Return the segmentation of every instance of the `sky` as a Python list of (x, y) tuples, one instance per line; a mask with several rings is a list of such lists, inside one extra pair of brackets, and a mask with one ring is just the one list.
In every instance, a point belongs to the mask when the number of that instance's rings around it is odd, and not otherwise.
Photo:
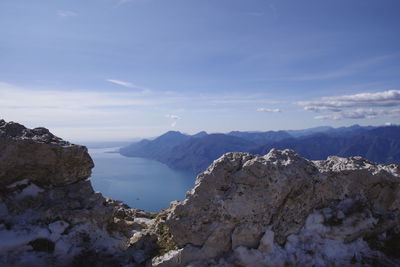
[(0, 0), (0, 118), (21, 123), (28, 127), (46, 127), (62, 138), (73, 141), (118, 141), (157, 136), (169, 130), (175, 130), (191, 134), (204, 130), (208, 132), (257, 131), (301, 129), (325, 125), (334, 126), (400, 124), (400, 0), (300, 0), (34, 0)]

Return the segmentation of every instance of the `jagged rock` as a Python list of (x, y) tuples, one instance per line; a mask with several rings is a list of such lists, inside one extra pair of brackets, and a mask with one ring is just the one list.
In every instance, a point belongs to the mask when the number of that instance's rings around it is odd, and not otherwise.
[(184, 202), (173, 202), (171, 206), (156, 215), (130, 208), (120, 202), (105, 198), (94, 191), (88, 178), (93, 164), (85, 147), (73, 145), (56, 137), (44, 128), (28, 129), (21, 125), (0, 120), (0, 266), (133, 266), (227, 266), (400, 266), (400, 168), (396, 165), (378, 165), (358, 157), (347, 158), (331, 157), (323, 161), (310, 161), (300, 157), (292, 150), (271, 150), (266, 156), (256, 156), (246, 153), (228, 153), (217, 160), (203, 173), (197, 177), (195, 188), (189, 191)]
[(271, 150), (266, 156), (254, 156), (247, 153), (229, 153), (217, 160), (203, 173), (197, 177), (195, 188), (190, 191), (183, 202), (175, 206), (166, 221), (173, 240), (177, 245), (177, 249), (153, 260), (153, 266), (208, 266), (212, 265), (221, 266), (278, 266), (289, 265), (312, 266), (363, 264), (376, 264), (387, 265), (400, 264), (399, 254), (395, 257), (369, 245), (371, 236), (381, 235), (382, 240), (387, 239), (387, 233), (392, 232), (394, 237), (400, 233), (396, 227), (400, 221), (400, 176), (399, 167), (395, 165), (381, 166), (358, 157), (346, 158), (330, 157), (325, 161), (310, 161), (300, 157), (291, 150)]
[[(132, 209), (120, 202), (105, 198), (99, 193), (94, 192), (90, 181), (86, 180), (90, 175), (93, 163), (85, 147), (71, 144), (56, 137), (45, 128), (28, 129), (18, 123), (6, 123), (0, 119), (0, 266), (142, 266), (153, 254), (153, 250), (157, 249), (156, 240), (148, 240), (140, 249), (130, 245), (132, 234), (143, 232), (154, 223), (151, 214), (140, 210)], [(142, 248), (146, 249), (144, 254)]]
[(88, 178), (91, 174), (91, 170), (94, 166), (93, 162), (87, 152), (86, 147), (71, 144), (51, 134), (47, 129), (43, 128), (28, 129), (17, 123), (11, 122), (7, 123), (3, 120), (0, 120), (0, 186), (6, 186), (24, 179), (28, 179), (38, 185), (53, 185), (57, 186), (71, 184)]

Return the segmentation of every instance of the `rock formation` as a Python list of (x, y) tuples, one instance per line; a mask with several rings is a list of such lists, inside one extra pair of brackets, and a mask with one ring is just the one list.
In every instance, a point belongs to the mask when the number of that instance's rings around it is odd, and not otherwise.
[(172, 240), (177, 248), (163, 256), (153, 259), (153, 266), (245, 266), (347, 266), (352, 264), (371, 266), (391, 266), (400, 264), (400, 167), (395, 165), (381, 166), (358, 157), (348, 158), (331, 157), (324, 161), (310, 161), (300, 157), (291, 150), (271, 150), (266, 156), (256, 156), (246, 153), (229, 153), (217, 160), (203, 173), (198, 176), (195, 188), (190, 191), (183, 202), (174, 205), (166, 220)]
[[(130, 209), (124, 204), (105, 198), (99, 193), (95, 193), (88, 178), (94, 165), (85, 147), (71, 144), (53, 135), (45, 128), (28, 129), (19, 124), (0, 120), (0, 266), (129, 266), (141, 266), (147, 256), (141, 246), (133, 252), (129, 248), (132, 244), (130, 239), (134, 233), (142, 231), (152, 222), (151, 214), (135, 209)], [(150, 250), (153, 243), (149, 242)]]
[(310, 161), (300, 157), (292, 150), (272, 150), (264, 156), (256, 156), (246, 153), (228, 153), (217, 160), (204, 172), (197, 177), (196, 184), (183, 202), (173, 202), (170, 207), (156, 214), (152, 214), (128, 207), (121, 203), (105, 198), (99, 193), (94, 192), (88, 179), (93, 165), (85, 147), (74, 145), (57, 138), (44, 128), (28, 129), (16, 123), (7, 123), (0, 120), (0, 266), (151, 266), (299, 266), (400, 266), (400, 168), (396, 165), (378, 165), (358, 157), (347, 158), (331, 157), (322, 161)]

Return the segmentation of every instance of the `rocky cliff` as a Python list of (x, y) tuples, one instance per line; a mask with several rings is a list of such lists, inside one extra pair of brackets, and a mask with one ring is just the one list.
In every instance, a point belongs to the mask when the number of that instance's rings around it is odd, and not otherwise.
[(73, 145), (54, 136), (43, 128), (30, 130), (18, 124), (0, 121), (0, 265), (7, 266), (260, 266), (400, 266), (400, 168), (396, 165), (378, 165), (358, 157), (347, 158), (331, 157), (322, 161), (310, 161), (300, 157), (292, 150), (272, 150), (264, 156), (256, 156), (246, 153), (228, 153), (217, 160), (204, 172), (197, 177), (196, 184), (183, 202), (175, 202), (168, 208), (157, 214), (150, 214), (108, 199), (94, 192), (88, 179), (93, 164), (84, 147)]
[(151, 214), (138, 210), (129, 208), (124, 204), (105, 198), (99, 193), (94, 192), (88, 178), (94, 165), (85, 147), (71, 144), (53, 135), (45, 128), (28, 129), (19, 124), (0, 120), (0, 266), (106, 266), (141, 265), (144, 261), (144, 249), (132, 251), (130, 239), (134, 233), (142, 231), (152, 222)]

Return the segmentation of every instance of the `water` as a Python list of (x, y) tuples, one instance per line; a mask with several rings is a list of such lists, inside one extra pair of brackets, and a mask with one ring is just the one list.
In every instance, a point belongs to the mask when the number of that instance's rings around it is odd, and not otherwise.
[(194, 187), (195, 175), (191, 173), (172, 169), (165, 165), (156, 161), (142, 158), (128, 158), (116, 153), (106, 153), (117, 150), (118, 148), (97, 148), (88, 150), (95, 164), (95, 168), (93, 169), (91, 181), (95, 190), (100, 192), (105, 196), (113, 199), (122, 201), (131, 207), (141, 209), (152, 212), (156, 212), (168, 206), (171, 201), (184, 199), (186, 191)]

